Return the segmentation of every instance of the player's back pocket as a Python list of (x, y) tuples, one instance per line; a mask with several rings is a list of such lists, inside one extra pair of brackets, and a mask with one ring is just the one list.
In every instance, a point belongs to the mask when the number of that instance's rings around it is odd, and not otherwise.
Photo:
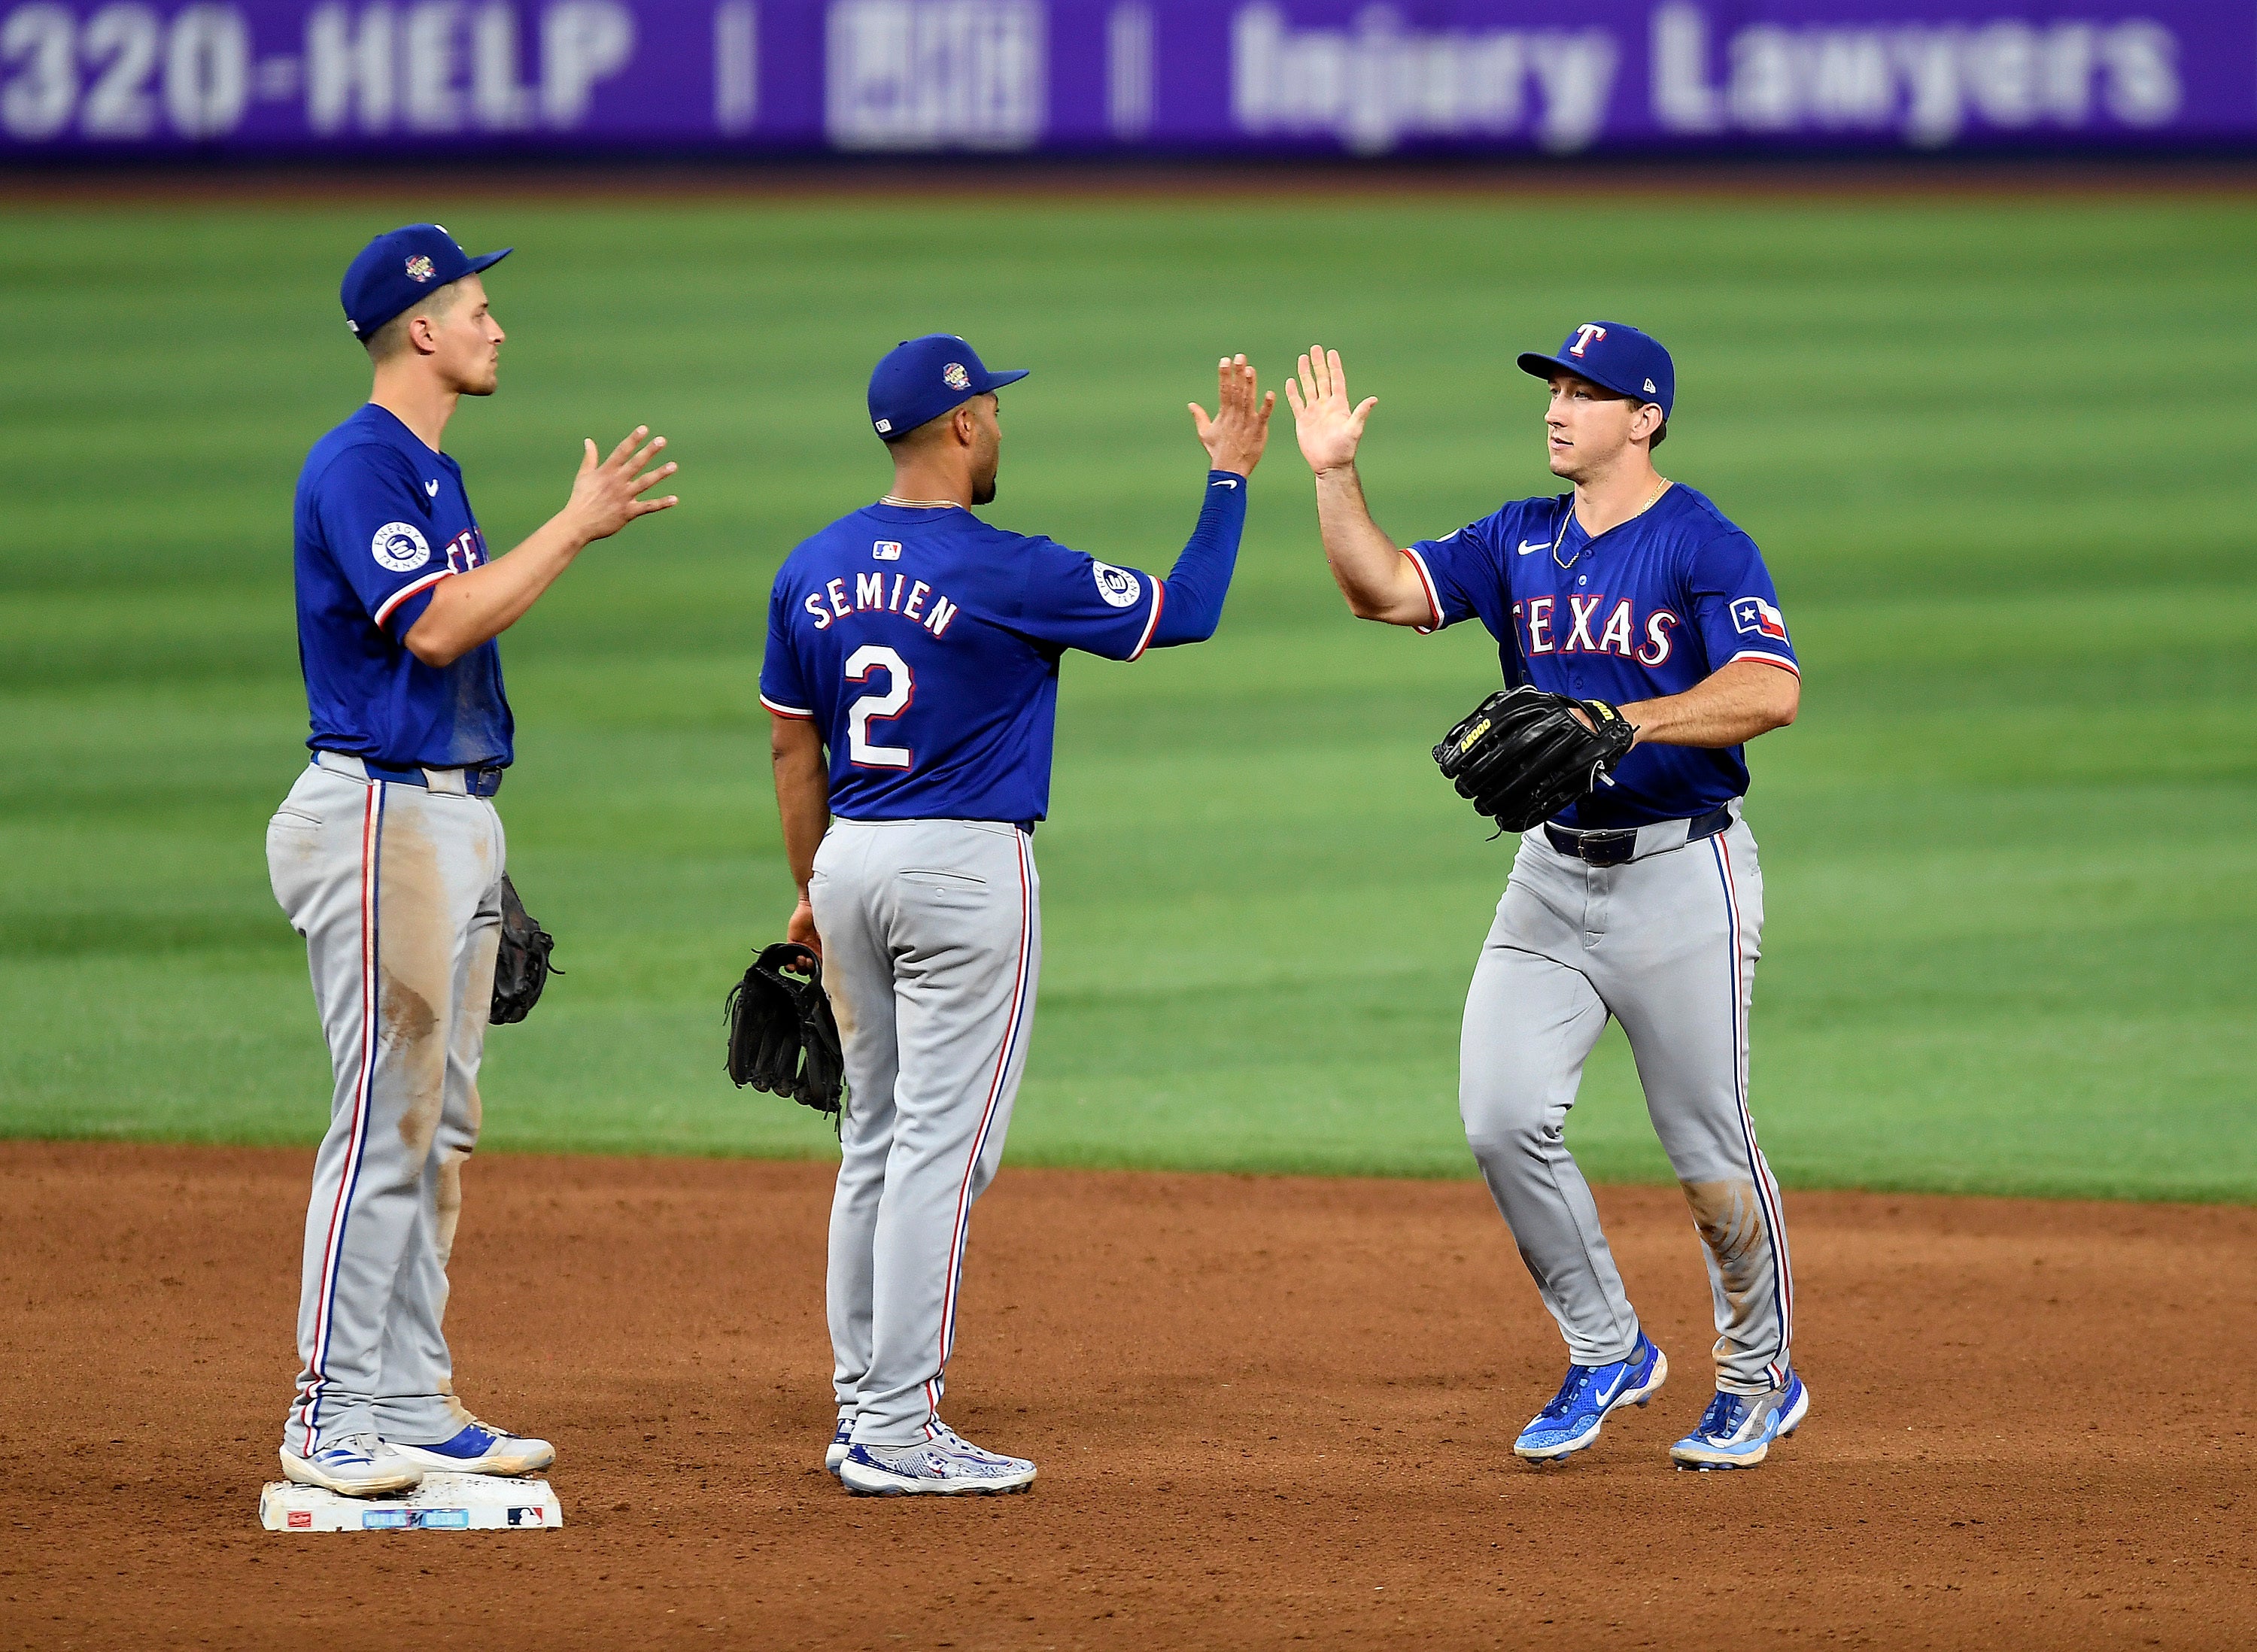
[(983, 891), (988, 886), (987, 879), (972, 873), (957, 870), (931, 868), (904, 868), (895, 873), (898, 879), (915, 886), (936, 893), (946, 893)]

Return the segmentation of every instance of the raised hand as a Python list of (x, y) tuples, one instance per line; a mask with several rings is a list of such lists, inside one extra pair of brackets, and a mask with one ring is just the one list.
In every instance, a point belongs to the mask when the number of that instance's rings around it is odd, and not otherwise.
[(595, 441), (585, 440), (584, 457), (562, 515), (576, 536), (584, 543), (609, 537), (636, 518), (669, 508), (677, 503), (677, 495), (647, 501), (640, 497), (679, 469), (672, 461), (647, 472), (642, 467), (667, 446), (665, 437), (654, 437), (645, 442), (647, 427), (639, 427), (599, 462)]
[(1378, 401), (1376, 396), (1351, 407), (1340, 353), (1314, 345), (1298, 360), (1298, 380), (1289, 377), (1286, 395), (1294, 414), (1299, 447), (1312, 470), (1319, 475), (1352, 464), (1369, 414)]
[(1219, 402), (1217, 413), (1211, 420), (1199, 403), (1188, 404), (1198, 438), (1208, 452), (1212, 469), (1250, 477), (1266, 447), (1270, 418), (1277, 399), (1274, 392), (1259, 396), (1257, 373), (1242, 354), (1219, 362)]

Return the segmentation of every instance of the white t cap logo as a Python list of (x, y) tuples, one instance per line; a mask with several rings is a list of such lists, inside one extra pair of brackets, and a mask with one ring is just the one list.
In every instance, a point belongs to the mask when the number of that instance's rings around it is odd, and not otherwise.
[(1607, 335), (1604, 328), (1595, 324), (1579, 324), (1575, 330), (1578, 335), (1577, 341), (1569, 349), (1569, 354), (1579, 358), (1585, 355), (1587, 346), (1595, 340), (1603, 340)]

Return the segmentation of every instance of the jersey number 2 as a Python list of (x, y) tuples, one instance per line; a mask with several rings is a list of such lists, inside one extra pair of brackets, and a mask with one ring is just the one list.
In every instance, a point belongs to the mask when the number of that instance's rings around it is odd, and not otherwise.
[(914, 678), (905, 660), (893, 648), (869, 644), (854, 651), (845, 662), (845, 676), (849, 682), (865, 682), (873, 670), (882, 669), (888, 674), (889, 685), (887, 693), (862, 695), (850, 704), (847, 717), (851, 761), (859, 766), (904, 770), (912, 767), (913, 753), (906, 747), (873, 745), (868, 738), (870, 723), (895, 718), (909, 708), (914, 695)]

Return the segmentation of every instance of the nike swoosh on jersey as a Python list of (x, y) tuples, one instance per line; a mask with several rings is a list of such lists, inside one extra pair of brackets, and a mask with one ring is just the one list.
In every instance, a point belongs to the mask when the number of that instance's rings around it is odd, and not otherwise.
[(1230, 488), (1235, 490), (1238, 487), (1239, 482), (1237, 478), (1219, 478), (1211, 483), (1211, 486), (1220, 486)]
[(1518, 554), (1525, 555), (1539, 550), (1550, 548), (1550, 543), (1543, 541), (1524, 540), (1518, 548)]

